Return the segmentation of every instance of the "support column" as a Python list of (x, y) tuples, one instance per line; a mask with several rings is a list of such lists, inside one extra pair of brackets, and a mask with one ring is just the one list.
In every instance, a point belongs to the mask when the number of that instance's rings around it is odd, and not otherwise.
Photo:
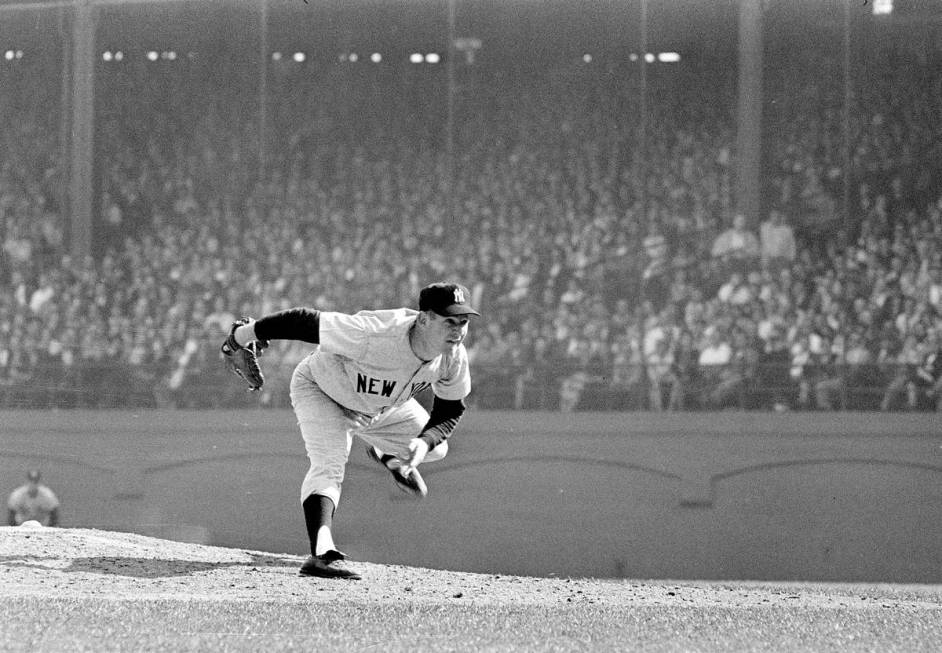
[(258, 180), (266, 179), (267, 172), (269, 149), (269, 117), (268, 113), (269, 99), (269, 90), (268, 86), (269, 76), (269, 64), (270, 56), (268, 50), (269, 9), (268, 0), (259, 0), (260, 4), (259, 29), (259, 62), (258, 66), (259, 78), (259, 85), (258, 152)]
[(92, 235), (93, 174), (94, 150), (94, 71), (96, 63), (95, 54), (95, 9), (88, 0), (75, 0), (73, 17), (71, 67), (71, 81), (72, 95), (70, 164), (69, 188), (70, 192), (69, 235), (70, 250), (74, 259), (81, 259), (91, 253)]
[(762, 92), (763, 42), (762, 0), (739, 0), (739, 20), (738, 27), (739, 41), (738, 94), (735, 205), (744, 215), (749, 226), (755, 230), (761, 220), (759, 213), (761, 207), (760, 196)]

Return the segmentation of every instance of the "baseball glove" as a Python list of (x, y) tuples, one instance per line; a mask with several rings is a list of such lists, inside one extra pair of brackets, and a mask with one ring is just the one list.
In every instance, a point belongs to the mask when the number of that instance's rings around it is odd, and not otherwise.
[(222, 355), (227, 368), (240, 377), (248, 384), (250, 391), (259, 391), (264, 383), (264, 376), (258, 363), (258, 358), (268, 345), (268, 341), (254, 341), (245, 346), (239, 345), (235, 338), (235, 331), (238, 327), (248, 323), (249, 319), (244, 317), (233, 323), (228, 336), (221, 348)]

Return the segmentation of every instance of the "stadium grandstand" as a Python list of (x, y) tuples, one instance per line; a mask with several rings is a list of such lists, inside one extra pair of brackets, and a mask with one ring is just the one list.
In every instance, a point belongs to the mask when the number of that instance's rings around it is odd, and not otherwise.
[[(0, 280), (0, 408), (195, 408), (246, 405), (244, 390), (221, 366), (218, 345), (234, 318), (299, 305), (346, 311), (403, 304), (431, 279), (458, 278), (469, 285), (484, 316), (469, 335), (476, 406), (550, 410), (835, 410), (922, 411), (942, 409), (942, 197), (939, 108), (942, 104), (942, 4), (912, 0), (601, 0), (590, 3), (555, 0), (25, 0), (0, 3)], [(289, 372), (303, 351), (297, 343), (274, 343), (262, 359), (269, 381), (254, 401), (264, 407), (286, 407)]]

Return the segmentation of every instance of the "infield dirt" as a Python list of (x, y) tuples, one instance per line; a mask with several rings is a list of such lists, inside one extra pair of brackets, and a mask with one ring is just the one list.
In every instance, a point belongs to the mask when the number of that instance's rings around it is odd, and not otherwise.
[(3, 610), (0, 649), (14, 651), (93, 650), (550, 650), (750, 651), (939, 650), (942, 645), (942, 587), (930, 585), (838, 585), (783, 583), (738, 583), (548, 578), (479, 574), (357, 562), (363, 581), (334, 581), (298, 577), (301, 556), (175, 542), (128, 533), (84, 529), (0, 527), (0, 604)]

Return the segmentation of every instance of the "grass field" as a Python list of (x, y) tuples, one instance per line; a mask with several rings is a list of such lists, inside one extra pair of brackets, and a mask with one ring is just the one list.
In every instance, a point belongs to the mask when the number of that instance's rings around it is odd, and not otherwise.
[(363, 581), (334, 581), (298, 577), (300, 557), (173, 542), (134, 534), (80, 529), (30, 529), (2, 527), (0, 533), (0, 650), (9, 651), (655, 651), (938, 651), (942, 645), (942, 586), (800, 584), (796, 583), (711, 583), (548, 578), (475, 574), (358, 562)]

